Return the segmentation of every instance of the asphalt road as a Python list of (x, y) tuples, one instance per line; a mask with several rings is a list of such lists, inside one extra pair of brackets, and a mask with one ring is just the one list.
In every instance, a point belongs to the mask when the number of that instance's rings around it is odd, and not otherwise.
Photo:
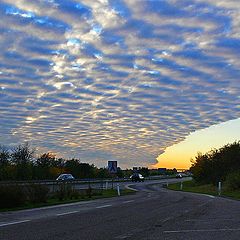
[(240, 202), (227, 199), (203, 195), (170, 191), (162, 188), (162, 181), (136, 183), (132, 187), (139, 190), (136, 194), (132, 195), (117, 197), (110, 199), (103, 199), (66, 205), (30, 210), (25, 210), (0, 214), (0, 240), (97, 240), (117, 240), (115, 239), (150, 240), (154, 239), (175, 240), (181, 239), (194, 240), (212, 239), (221, 240), (240, 240)]

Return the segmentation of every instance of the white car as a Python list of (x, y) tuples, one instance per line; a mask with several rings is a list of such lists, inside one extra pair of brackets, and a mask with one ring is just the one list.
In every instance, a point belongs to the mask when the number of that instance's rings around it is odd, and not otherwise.
[(176, 178), (182, 178), (183, 177), (181, 173), (177, 173), (179, 174), (176, 174)]
[(70, 181), (76, 179), (71, 175), (73, 174), (62, 174), (58, 176), (56, 180), (59, 181)]
[(144, 178), (141, 174), (137, 173), (134, 173), (134, 174), (130, 176), (130, 178), (132, 181), (133, 182), (138, 182), (136, 181), (143, 182), (144, 182)]

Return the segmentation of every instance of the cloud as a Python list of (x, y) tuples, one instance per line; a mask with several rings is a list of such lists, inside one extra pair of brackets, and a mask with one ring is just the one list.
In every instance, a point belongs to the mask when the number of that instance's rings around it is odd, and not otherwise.
[(29, 2), (25, 0), (4, 0), (0, 7), (0, 44), (2, 50), (0, 54), (0, 105), (1, 143), (8, 145), (27, 140), (44, 151), (51, 150), (64, 157), (79, 157), (100, 166), (105, 165), (107, 160), (117, 159), (122, 167), (153, 164), (157, 156), (169, 146), (181, 141), (191, 132), (233, 119), (239, 118), (240, 66), (238, 55), (240, 37), (239, 33), (240, 19), (238, 15), (240, 4), (235, 1), (196, 0), (182, 1), (178, 0), (144, 1), (102, 1), (86, 1), (43, 0)]

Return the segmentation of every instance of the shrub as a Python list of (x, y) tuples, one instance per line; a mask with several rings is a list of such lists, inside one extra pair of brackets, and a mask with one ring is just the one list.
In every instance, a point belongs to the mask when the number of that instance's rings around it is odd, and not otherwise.
[(86, 188), (86, 194), (90, 199), (92, 197), (93, 191), (91, 190), (93, 190), (90, 185), (87, 190)]
[(10, 208), (22, 206), (26, 202), (26, 198), (23, 187), (16, 185), (3, 185), (1, 186), (0, 187), (0, 208)]
[(73, 199), (77, 199), (81, 196), (80, 195), (79, 191), (78, 191), (74, 189), (72, 189), (71, 196), (70, 198)]
[(72, 184), (66, 183), (62, 182), (64, 183), (60, 183), (59, 188), (59, 189), (60, 190), (56, 191), (55, 196), (56, 197), (61, 201), (65, 199), (73, 199), (73, 198), (77, 199), (79, 196), (79, 192), (72, 187)]
[(240, 140), (239, 142), (235, 142), (231, 144), (228, 144), (219, 149), (215, 149), (210, 151), (205, 154), (198, 153), (198, 154), (192, 162), (191, 171), (193, 173), (193, 177), (196, 182), (203, 184), (207, 184), (212, 183), (210, 184), (216, 185), (220, 181), (225, 181), (230, 172), (235, 172), (235, 169), (240, 169)]
[(43, 203), (47, 202), (49, 190), (49, 188), (43, 185), (37, 184), (32, 184), (27, 187), (27, 195), (29, 202), (34, 203)]
[(234, 172), (233, 172), (227, 175), (226, 180), (226, 185), (229, 190), (239, 190), (240, 188), (240, 171), (236, 171)]
[(55, 193), (55, 195), (61, 202), (66, 196), (66, 194), (65, 185), (66, 184), (62, 183), (60, 185), (59, 191), (58, 189)]

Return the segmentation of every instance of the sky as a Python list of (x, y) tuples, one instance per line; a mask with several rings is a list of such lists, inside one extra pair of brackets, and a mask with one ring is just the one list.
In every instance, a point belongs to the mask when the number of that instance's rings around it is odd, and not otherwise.
[[(104, 166), (108, 160), (117, 160), (122, 168), (137, 166), (151, 166), (160, 162), (169, 149), (194, 136), (201, 135), (202, 130), (226, 123), (231, 130), (236, 119), (235, 131), (240, 133), (239, 121), (240, 115), (240, 63), (239, 59), (240, 41), (240, 2), (236, 0), (152, 0), (148, 1), (138, 0), (85, 0), (81, 1), (65, 0), (0, 0), (0, 144), (10, 147), (28, 141), (39, 153), (51, 151), (61, 157), (70, 158), (74, 157), (99, 166)], [(180, 158), (170, 157), (162, 162), (164, 166), (186, 166), (190, 163)], [(215, 133), (206, 130), (205, 138), (193, 138), (195, 142), (204, 142), (207, 150), (215, 144), (204, 140)], [(226, 131), (219, 136), (224, 144)], [(191, 143), (182, 154), (191, 150)]]
[(237, 120), (233, 120), (219, 124), (211, 126), (211, 127), (194, 132), (187, 136), (186, 139), (181, 142), (171, 146), (165, 149), (165, 152), (158, 157), (158, 163), (151, 167), (153, 168), (161, 168), (165, 167), (167, 168), (188, 169), (194, 161), (196, 156), (200, 153), (206, 153), (214, 149), (218, 149), (228, 144), (232, 144), (240, 139), (240, 119), (235, 119)]

